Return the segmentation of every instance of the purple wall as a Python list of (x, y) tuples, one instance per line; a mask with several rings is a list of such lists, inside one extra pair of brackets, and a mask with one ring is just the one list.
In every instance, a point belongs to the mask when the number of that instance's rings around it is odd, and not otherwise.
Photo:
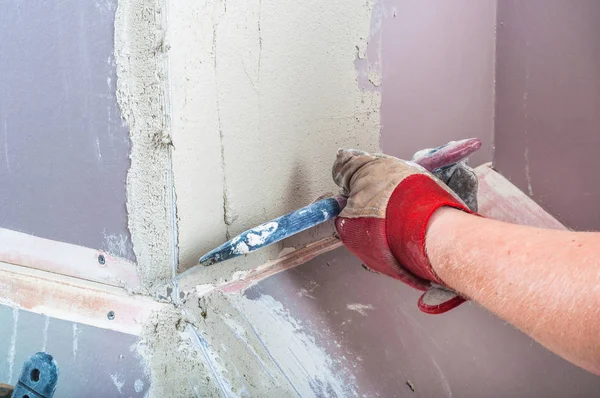
[[(479, 153), (472, 158), (472, 164), (478, 165), (492, 160), (494, 61), (495, 0), (491, 0), (438, 2), (418, 0), (383, 0), (383, 11), (381, 17), (381, 30), (376, 38), (381, 41), (379, 50), (382, 73), (382, 96), (381, 117), (382, 129), (381, 144), (383, 152), (403, 158), (410, 158), (415, 151), (425, 148), (440, 145), (451, 140), (473, 137), (481, 138), (484, 144)], [(370, 42), (369, 55), (371, 59), (373, 45), (380, 45)]]
[[(0, 16), (0, 226), (46, 238), (104, 250), (131, 260), (135, 259), (127, 226), (125, 181), (129, 162), (129, 133), (122, 120), (115, 96), (116, 78), (113, 50), (114, 20), (117, 0), (94, 1), (65, 0), (44, 2), (2, 1)], [(52, 318), (0, 305), (0, 382), (15, 384), (23, 362), (34, 352), (45, 350), (57, 359), (60, 373), (56, 397), (84, 397), (144, 396), (150, 384), (139, 357), (130, 350), (138, 337)]]
[[(342, 248), (323, 255), (307, 263), (264, 280), (247, 291), (246, 296), (270, 295), (314, 334), (315, 340), (335, 358), (342, 358), (350, 364), (359, 363), (353, 371), (357, 392), (369, 396), (403, 397), (595, 397), (600, 389), (600, 379), (551, 353), (522, 333), (473, 303), (468, 303), (446, 314), (435, 316), (423, 314), (417, 308), (418, 292), (395, 280), (366, 271), (358, 260)], [(384, 152), (402, 157), (410, 157), (415, 150), (452, 140), (472, 136), (482, 137), (485, 147), (474, 162), (491, 161), (493, 113), (495, 1), (462, 1), (444, 2), (401, 0), (383, 0), (380, 21), (375, 16), (373, 25), (377, 32), (376, 43), (382, 70), (382, 145)], [(523, 175), (523, 164), (500, 163)], [(369, 308), (362, 314), (349, 308), (355, 302)], [(520, 110), (523, 92), (517, 91)], [(517, 157), (523, 159), (523, 145)], [(497, 155), (505, 152), (504, 148), (497, 148)], [(309, 288), (310, 296), (302, 294)]]
[(129, 164), (129, 135), (116, 101), (116, 71), (113, 53), (114, 20), (117, 0), (98, 2), (68, 0), (59, 2), (3, 2), (0, 20), (0, 227), (19, 231), (46, 238), (104, 250), (121, 257), (135, 259), (127, 225), (125, 180)]
[(494, 167), (566, 225), (572, 229), (600, 230), (600, 187), (597, 183), (600, 158), (600, 2), (593, 0), (530, 0), (524, 1), (504, 0), (498, 2), (496, 81), (495, 144)]

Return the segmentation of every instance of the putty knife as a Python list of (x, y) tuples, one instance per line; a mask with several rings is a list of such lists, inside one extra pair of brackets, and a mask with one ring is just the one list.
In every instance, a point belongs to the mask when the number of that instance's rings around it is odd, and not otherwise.
[[(277, 242), (336, 217), (346, 205), (346, 198), (337, 196), (316, 201), (309, 205), (245, 231), (232, 239), (209, 252), (200, 258), (199, 263), (206, 266), (241, 256)], [(458, 141), (454, 141), (436, 148), (419, 152), (413, 157), (412, 161), (420, 165), (429, 171), (433, 172), (438, 169), (449, 166), (463, 160), (481, 147), (481, 141), (475, 138)]]

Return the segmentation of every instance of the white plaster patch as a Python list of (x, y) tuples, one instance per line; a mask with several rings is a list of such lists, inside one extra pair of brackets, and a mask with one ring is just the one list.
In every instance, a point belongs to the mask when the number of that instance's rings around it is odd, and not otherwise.
[(44, 325), (42, 335), (42, 346), (41, 350), (42, 352), (46, 351), (46, 348), (48, 339), (48, 335), (50, 319), (49, 316), (45, 315), (44, 318)]
[(195, 286), (195, 292), (198, 296), (202, 296), (211, 291), (215, 289), (215, 285), (211, 284), (201, 284), (203, 285), (199, 285)]
[(248, 246), (252, 247), (264, 244), (271, 234), (275, 232), (278, 228), (278, 222), (271, 222), (260, 226), (253, 229), (254, 233), (249, 233), (246, 237)]
[[(380, 95), (377, 90), (364, 91), (359, 88), (354, 62), (357, 56), (364, 58), (373, 7), (372, 0), (334, 0), (326, 2), (313, 2), (270, 0), (237, 2), (184, 0), (169, 3), (170, 36), (179, 38), (170, 42), (169, 59), (170, 63), (174, 178), (177, 197), (178, 232), (180, 267), (184, 269), (196, 265), (199, 257), (241, 232), (311, 203), (314, 198), (338, 190), (331, 178), (331, 167), (338, 147), (355, 147), (372, 152), (379, 151)], [(197, 274), (203, 283), (212, 283), (239, 270), (249, 269), (276, 257), (284, 245), (280, 243), (256, 252), (253, 256), (226, 262)], [(318, 240), (332, 233), (332, 225), (305, 233), (304, 242)], [(251, 234), (245, 245), (252, 248), (263, 240), (261, 234)], [(246, 253), (244, 246), (238, 246), (238, 253)]]
[(414, 162), (419, 159), (420, 159), (429, 153), (433, 148), (427, 148), (425, 149), (420, 150), (416, 152), (415, 152), (412, 158), (413, 163)]
[(95, 137), (96, 156), (98, 162), (102, 162), (102, 155), (100, 145), (99, 137)]
[(122, 389), (125, 383), (123, 378), (121, 375), (117, 374), (110, 374), (110, 377), (114, 385), (117, 389), (120, 395), (121, 394), (122, 396), (123, 392)]
[(106, 230), (103, 230), (103, 234), (104, 242), (103, 250), (113, 255), (118, 256), (123, 258), (127, 256), (127, 245), (129, 240), (126, 234), (122, 233), (117, 235), (115, 234), (107, 234)]
[(347, 305), (347, 309), (358, 312), (359, 313), (364, 316), (368, 315), (367, 314), (367, 310), (372, 310), (375, 308), (370, 304), (367, 305), (358, 303), (352, 303), (354, 304), (349, 304)]
[(269, 319), (269, 322), (257, 322), (253, 324), (254, 329), (264, 343), (282, 371), (300, 396), (336, 396), (340, 397), (356, 395), (354, 378), (343, 362), (338, 362), (317, 344), (313, 335), (303, 326), (301, 322), (292, 317), (282, 304), (269, 295), (262, 295), (257, 300), (240, 299), (235, 301), (238, 310), (251, 320)]
[(245, 279), (245, 278), (249, 271), (237, 271), (233, 273), (231, 277), (231, 281), (241, 280)]
[(8, 383), (12, 384), (15, 357), (16, 355), (16, 346), (18, 331), (18, 327), (19, 311), (16, 307), (12, 309), (13, 323), (13, 327), (11, 336), (10, 345), (7, 361), (9, 366), (8, 367), (8, 373), (9, 371), (8, 379)]
[(72, 350), (73, 358), (76, 358), (78, 350), (78, 339), (80, 331), (78, 329), (78, 324), (73, 322), (72, 327)]
[(144, 384), (142, 380), (138, 379), (136, 379), (134, 383), (134, 388), (135, 392), (139, 393), (142, 392), (143, 388), (144, 388)]
[(246, 254), (250, 252), (250, 250), (248, 246), (245, 242), (240, 242), (240, 243), (236, 245), (233, 251), (238, 254)]
[(264, 242), (264, 240), (262, 240), (260, 235), (258, 235), (250, 233), (250, 234), (247, 235), (247, 240), (249, 245), (251, 246), (255, 246), (260, 244)]

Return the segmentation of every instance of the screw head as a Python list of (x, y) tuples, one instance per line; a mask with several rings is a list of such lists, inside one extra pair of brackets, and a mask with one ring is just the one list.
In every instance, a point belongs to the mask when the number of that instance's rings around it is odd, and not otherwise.
[(109, 320), (113, 320), (115, 319), (115, 315), (114, 311), (109, 311), (107, 314), (108, 321)]
[(98, 260), (99, 264), (104, 265), (106, 262), (105, 256), (101, 254), (99, 255), (98, 256)]

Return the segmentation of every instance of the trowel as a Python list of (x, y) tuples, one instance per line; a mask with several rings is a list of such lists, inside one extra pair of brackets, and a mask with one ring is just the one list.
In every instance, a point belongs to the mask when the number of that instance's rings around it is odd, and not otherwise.
[[(346, 205), (346, 198), (342, 196), (336, 196), (318, 200), (304, 207), (245, 231), (201, 257), (198, 263), (207, 266), (250, 253), (311, 228), (328, 220), (336, 218)], [(473, 153), (481, 147), (481, 141), (475, 138), (457, 141), (453, 141), (439, 147), (420, 151), (411, 160), (440, 178), (448, 170), (458, 163), (464, 161)]]

